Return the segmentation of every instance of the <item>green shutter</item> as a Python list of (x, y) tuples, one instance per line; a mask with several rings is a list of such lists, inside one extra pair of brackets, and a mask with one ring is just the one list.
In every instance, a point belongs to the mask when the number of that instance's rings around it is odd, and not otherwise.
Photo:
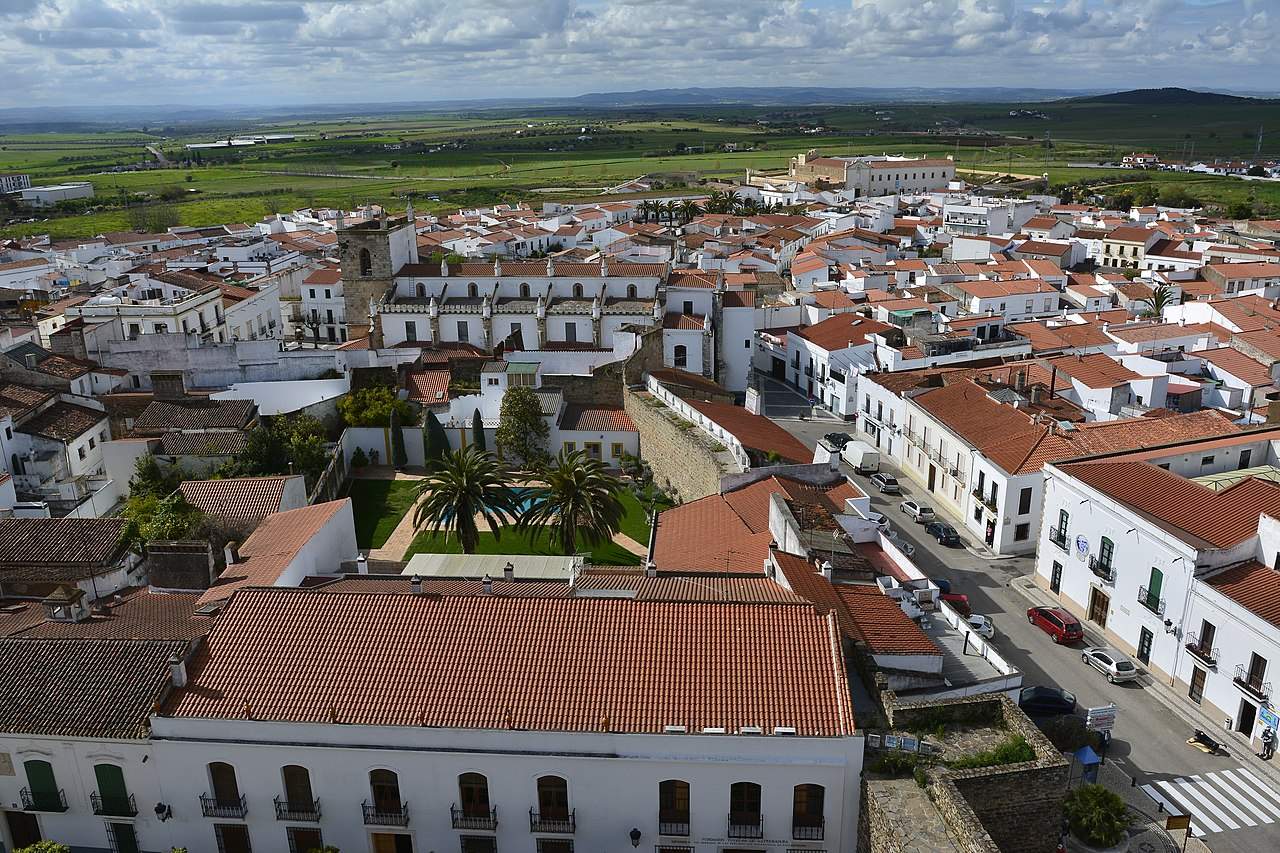
[(1161, 572), (1158, 568), (1152, 567), (1148, 588), (1148, 592), (1151, 599), (1158, 600), (1161, 594), (1163, 577)]
[(106, 764), (97, 764), (94, 769), (99, 796), (106, 800), (123, 800), (127, 798), (127, 792), (122, 769), (118, 766)]
[(25, 762), (24, 766), (28, 781), (28, 785), (32, 793), (38, 795), (44, 794), (57, 795), (58, 788), (53, 770), (49, 762), (41, 760), (30, 760)]

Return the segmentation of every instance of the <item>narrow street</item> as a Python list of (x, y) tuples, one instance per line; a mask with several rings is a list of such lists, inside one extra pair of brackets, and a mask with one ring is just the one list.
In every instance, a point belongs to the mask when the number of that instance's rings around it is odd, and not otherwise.
[[(1148, 692), (1149, 675), (1128, 684), (1109, 684), (1103, 674), (1081, 662), (1081, 649), (1088, 644), (1088, 625), (1085, 643), (1062, 647), (1026, 620), (1026, 610), (1033, 605), (1050, 603), (1048, 597), (1032, 601), (1013, 582), (1027, 580), (1034, 570), (1034, 557), (993, 558), (979, 554), (976, 541), (958, 519), (938, 514), (960, 532), (965, 548), (944, 548), (899, 510), (900, 501), (913, 497), (933, 507), (925, 489), (901, 474), (890, 464), (882, 463), (881, 470), (899, 477), (902, 495), (879, 495), (867, 478), (843, 469), (871, 497), (872, 508), (885, 516), (894, 530), (915, 546), (914, 562), (931, 577), (950, 580), (953, 591), (967, 595), (973, 612), (991, 617), (996, 628), (995, 644), (1001, 653), (1024, 673), (1024, 685), (1050, 685), (1075, 693), (1080, 710), (1114, 702), (1119, 710), (1107, 759), (1183, 813), (1191, 813), (1204, 842), (1214, 851), (1260, 853), (1280, 850), (1280, 793), (1262, 776), (1242, 768), (1241, 752), (1249, 747), (1233, 740), (1225, 745), (1231, 756), (1209, 756), (1185, 744), (1193, 728)], [(828, 432), (852, 432), (851, 425), (834, 419), (774, 417), (776, 422), (811, 447)], [(1159, 805), (1152, 799), (1149, 812), (1158, 816)]]

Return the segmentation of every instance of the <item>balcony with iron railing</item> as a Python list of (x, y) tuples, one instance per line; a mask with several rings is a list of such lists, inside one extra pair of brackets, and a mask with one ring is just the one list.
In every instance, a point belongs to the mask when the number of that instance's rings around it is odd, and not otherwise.
[(1237, 687), (1254, 697), (1262, 701), (1268, 701), (1271, 695), (1272, 687), (1270, 683), (1263, 681), (1263, 673), (1252, 673), (1246, 665), (1240, 664), (1235, 667), (1235, 675), (1233, 680)]
[(409, 822), (409, 812), (407, 803), (375, 804), (365, 800), (362, 804), (363, 820), (365, 825), (380, 826), (407, 826)]
[(56, 812), (66, 812), (68, 808), (63, 788), (55, 791), (47, 790), (32, 790), (28, 788), (23, 788), (19, 791), (23, 809), (27, 811)]
[(1211, 647), (1203, 643), (1197, 634), (1192, 633), (1187, 635), (1187, 641), (1185, 645), (1186, 650), (1210, 667), (1216, 667), (1219, 657), (1219, 649)]
[(321, 808), (319, 799), (295, 801), (281, 798), (277, 796), (274, 800), (275, 811), (277, 820), (294, 821), (305, 821), (312, 822), (319, 821), (321, 817)]
[(1090, 556), (1088, 562), (1089, 568), (1092, 573), (1107, 583), (1114, 584), (1116, 577), (1115, 569), (1110, 560), (1104, 561), (1096, 556)]
[(1049, 541), (1062, 550), (1067, 550), (1067, 531), (1056, 526), (1051, 526), (1049, 533)]
[(451, 824), (453, 829), (495, 831), (498, 823), (496, 806), (485, 809), (476, 809), (458, 808), (455, 804), (451, 804), (450, 810)]
[(1157, 615), (1163, 616), (1165, 612), (1166, 606), (1165, 600), (1154, 593), (1145, 586), (1140, 586), (1138, 593), (1137, 600), (1140, 604), (1153, 613)]
[(688, 836), (690, 832), (690, 824), (688, 812), (664, 812), (660, 810), (659, 815), (659, 835), (674, 836)]
[(200, 799), (202, 814), (206, 817), (244, 818), (247, 813), (247, 801), (244, 794), (234, 799), (225, 799), (201, 794)]
[(95, 792), (90, 795), (91, 806), (94, 814), (108, 816), (133, 817), (137, 815), (136, 803), (134, 795), (130, 794), (123, 796), (101, 795)]
[(825, 817), (800, 817), (793, 817), (792, 839), (797, 840), (823, 840), (825, 831)]
[(570, 834), (576, 832), (576, 810), (549, 812), (540, 812), (535, 808), (531, 808), (529, 813), (530, 819), (530, 832)]
[(762, 815), (758, 813), (729, 813), (727, 820), (727, 836), (731, 838), (748, 838), (755, 839), (764, 837)]

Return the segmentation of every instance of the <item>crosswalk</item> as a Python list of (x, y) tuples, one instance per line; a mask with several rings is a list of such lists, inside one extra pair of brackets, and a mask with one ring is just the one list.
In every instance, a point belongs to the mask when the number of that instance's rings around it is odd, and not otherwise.
[(1280, 795), (1247, 769), (1240, 767), (1231, 769), (1158, 781), (1140, 786), (1143, 791), (1172, 815), (1191, 815), (1191, 833), (1197, 837), (1208, 834), (1273, 823), (1280, 820)]

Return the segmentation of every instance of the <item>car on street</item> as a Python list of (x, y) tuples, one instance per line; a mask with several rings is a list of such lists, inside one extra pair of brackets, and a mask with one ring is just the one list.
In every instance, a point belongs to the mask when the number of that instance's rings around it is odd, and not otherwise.
[(845, 432), (832, 432), (823, 436), (825, 440), (838, 450), (843, 449), (846, 444), (854, 439), (852, 436)]
[(897, 480), (893, 476), (881, 473), (876, 473), (870, 479), (871, 484), (875, 486), (881, 494), (900, 494), (901, 490)]
[(966, 618), (970, 616), (972, 612), (966, 594), (946, 592), (941, 594), (940, 598), (951, 606), (957, 613)]
[(925, 529), (926, 533), (934, 538), (941, 544), (948, 547), (959, 547), (962, 543), (958, 533), (951, 525), (938, 521), (933, 521), (926, 524)]
[(1054, 716), (1074, 713), (1076, 706), (1076, 699), (1073, 694), (1060, 688), (1045, 686), (1032, 686), (1021, 689), (1018, 706), (1029, 716), (1038, 717)]
[(983, 637), (990, 639), (994, 637), (995, 632), (994, 625), (990, 618), (983, 615), (974, 614), (967, 617), (967, 622), (971, 630)]
[(865, 517), (873, 523), (878, 528), (886, 531), (889, 527), (889, 521), (883, 514), (870, 510), (865, 513)]
[(1083, 640), (1083, 632), (1081, 624), (1076, 618), (1062, 608), (1056, 607), (1033, 607), (1027, 610), (1028, 621), (1050, 635), (1056, 643), (1068, 643)]
[(931, 507), (921, 504), (917, 501), (912, 499), (908, 499), (900, 502), (900, 510), (913, 519), (916, 523), (923, 524), (933, 521), (935, 516), (934, 511)]
[(951, 582), (944, 578), (930, 578), (936, 587), (937, 586), (941, 594), (949, 594), (952, 589)]
[(1133, 662), (1120, 652), (1110, 647), (1090, 647), (1083, 650), (1082, 655), (1082, 661), (1103, 673), (1110, 683), (1124, 682), (1136, 679), (1138, 675), (1138, 671)]

